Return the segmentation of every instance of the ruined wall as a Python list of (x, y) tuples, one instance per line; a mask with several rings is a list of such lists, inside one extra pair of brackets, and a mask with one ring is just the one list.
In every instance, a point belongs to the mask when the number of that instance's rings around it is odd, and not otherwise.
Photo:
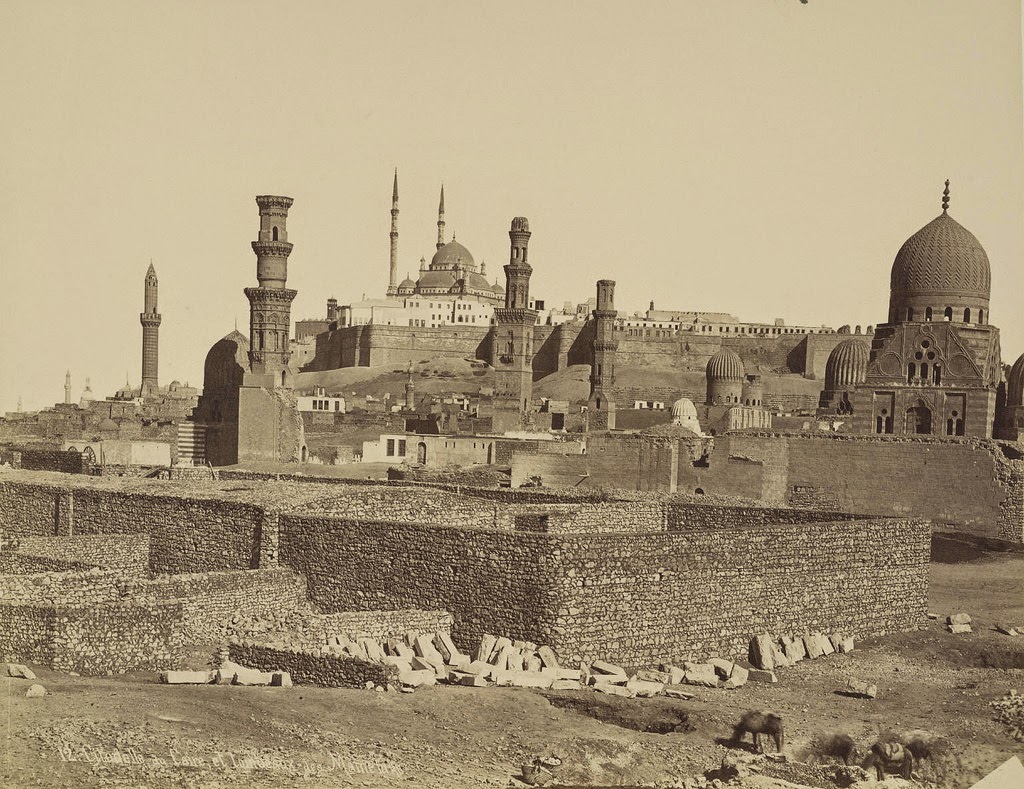
[(287, 671), (295, 684), (329, 687), (364, 688), (368, 682), (376, 686), (397, 688), (399, 672), (395, 666), (376, 663), (345, 655), (320, 654), (290, 649), (279, 649), (250, 642), (238, 643), (234, 642), (229, 645), (229, 658), (236, 663), (265, 672), (276, 671)]

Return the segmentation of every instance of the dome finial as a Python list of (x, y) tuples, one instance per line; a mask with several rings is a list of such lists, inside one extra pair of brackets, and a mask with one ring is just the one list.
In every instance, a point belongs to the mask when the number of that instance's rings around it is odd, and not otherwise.
[(943, 213), (946, 213), (948, 209), (949, 203), (950, 192), (949, 187), (950, 183), (949, 179), (945, 179), (945, 187), (943, 192), (942, 207)]

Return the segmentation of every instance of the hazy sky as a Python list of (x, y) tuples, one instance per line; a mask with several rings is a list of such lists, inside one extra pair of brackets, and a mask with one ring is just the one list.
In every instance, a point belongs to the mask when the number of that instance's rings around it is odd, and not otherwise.
[(903, 240), (939, 213), (942, 181), (952, 179), (951, 215), (977, 235), (989, 253), (993, 276), (992, 323), (1001, 328), (1006, 362), (1024, 352), (1024, 318), (1017, 306), (1024, 286), (1024, 172), (1020, 0), (809, 0), (459, 3), (1, 1), (0, 6), (0, 181), (7, 196), (0, 214), (0, 411), (40, 407), (61, 400), (65, 368), (72, 369), (76, 399), (87, 375), (98, 397), (140, 377), (143, 278), (151, 257), (160, 278), (160, 380), (200, 383), (206, 349), (235, 326), (247, 332), (246, 286), (255, 285), (256, 194), (291, 195), (289, 287), (298, 288), (292, 318), (322, 316), (326, 297), (381, 296), (387, 284), (391, 179), (395, 165), (400, 175), (400, 278), (433, 253), (438, 186), (445, 183), (448, 227), (495, 276), (507, 260), (509, 219), (522, 214), (531, 220), (532, 293), (552, 305), (591, 297), (597, 278), (615, 278), (620, 311), (657, 306), (732, 312), (743, 319), (812, 324), (874, 324), (886, 318), (890, 264)]

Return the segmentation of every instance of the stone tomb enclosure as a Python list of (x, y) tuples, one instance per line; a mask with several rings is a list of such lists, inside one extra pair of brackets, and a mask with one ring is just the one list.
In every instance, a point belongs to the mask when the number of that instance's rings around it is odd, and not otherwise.
[[(648, 493), (552, 493), (394, 483), (377, 484), (255, 479), (175, 480), (94, 479), (40, 472), (8, 471), (0, 479), (0, 531), (27, 545), (14, 561), (0, 553), (0, 582), (5, 590), (21, 584), (20, 598), (0, 597), (0, 612), (13, 634), (3, 646), (10, 657), (96, 670), (117, 651), (94, 642), (81, 654), (68, 646), (72, 636), (53, 630), (54, 613), (69, 605), (100, 619), (95, 629), (111, 643), (139, 644), (123, 651), (137, 667), (175, 669), (175, 630), (194, 638), (227, 638), (237, 610), (259, 618), (261, 610), (311, 607), (319, 615), (358, 613), (370, 618), (401, 611), (450, 612), (452, 639), (465, 652), (487, 632), (550, 646), (561, 660), (607, 660), (627, 666), (652, 665), (681, 656), (742, 655), (754, 633), (842, 632), (858, 638), (918, 627), (925, 617), (930, 524), (915, 519), (871, 517)], [(247, 640), (271, 646), (271, 637)]]

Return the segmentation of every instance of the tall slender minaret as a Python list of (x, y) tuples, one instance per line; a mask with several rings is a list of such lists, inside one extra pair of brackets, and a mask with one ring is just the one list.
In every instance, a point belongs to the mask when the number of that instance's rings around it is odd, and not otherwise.
[(257, 275), (259, 286), (243, 289), (250, 303), (250, 344), (249, 357), (251, 373), (258, 375), (274, 376), (269, 384), (274, 387), (287, 385), (283, 371), (287, 368), (289, 360), (290, 306), (298, 291), (286, 288), (288, 258), (293, 247), (287, 240), (286, 222), (289, 209), (293, 202), (291, 197), (263, 195), (256, 197), (260, 215), (260, 227), (258, 239), (250, 244), (257, 257)]
[(71, 380), (71, 374), (69, 368), (66, 373), (65, 379), (64, 392), (64, 404), (71, 404), (71, 391), (72, 387)]
[(597, 295), (596, 308), (593, 312), (594, 324), (594, 337), (592, 341), (592, 357), (590, 381), (590, 392), (588, 400), (588, 429), (615, 429), (615, 405), (609, 397), (609, 391), (614, 383), (614, 369), (618, 341), (615, 335), (615, 319), (617, 315), (614, 305), (614, 294), (615, 282), (611, 280), (598, 280), (597, 285)]
[(397, 260), (398, 246), (398, 217), (399, 213), (398, 200), (399, 202), (397, 168), (395, 168), (391, 214), (390, 247), (390, 261), (389, 284), (387, 291), (387, 296), (394, 296), (397, 292), (397, 278), (398, 264)]
[(144, 294), (144, 310), (140, 315), (140, 321), (143, 327), (142, 350), (142, 387), (141, 394), (145, 396), (155, 392), (158, 386), (158, 329), (161, 323), (161, 315), (157, 312), (158, 292), (158, 281), (154, 266), (151, 261), (145, 277)]
[(409, 364), (407, 376), (407, 381), (405, 385), (405, 403), (406, 409), (411, 410), (415, 408), (415, 400), (413, 376), (413, 365), (411, 361)]
[(444, 238), (445, 220), (444, 189), (443, 184), (441, 186), (438, 213), (438, 222), (437, 220), (438, 236), (436, 246), (438, 250), (445, 244)]
[(514, 217), (510, 227), (510, 262), (504, 268), (506, 276), (505, 306), (494, 310), (495, 325), (492, 344), (492, 365), (495, 369), (496, 420), (500, 420), (500, 428), (509, 429), (524, 421), (524, 415), (529, 411), (532, 395), (533, 328), (537, 319), (537, 312), (529, 306), (529, 287), (532, 268), (527, 261), (529, 240), (531, 236), (527, 219), (523, 217)]

